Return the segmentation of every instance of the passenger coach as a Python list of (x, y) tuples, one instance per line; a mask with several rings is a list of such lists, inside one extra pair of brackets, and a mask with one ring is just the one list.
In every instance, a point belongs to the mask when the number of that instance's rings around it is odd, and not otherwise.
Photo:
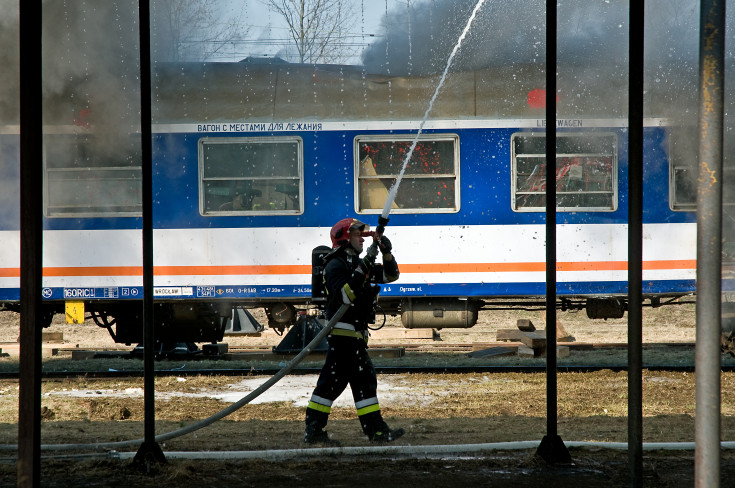
[[(270, 325), (281, 330), (294, 324), (300, 312), (316, 308), (312, 298), (312, 249), (329, 243), (329, 228), (343, 217), (354, 216), (374, 226), (416, 133), (439, 77), (389, 77), (364, 73), (355, 67), (244, 63), (160, 64), (154, 72), (153, 153), (154, 295), (159, 338), (195, 342), (220, 341), (228, 319), (240, 308), (265, 307)], [(545, 293), (545, 134), (543, 105), (537, 104), (544, 74), (526, 66), (451, 74), (424, 127), (392, 207), (387, 230), (402, 272), (399, 281), (382, 286), (379, 313), (401, 314), (405, 327), (473, 327), (479, 309), (508, 306), (528, 299), (542, 301)], [(44, 304), (49, 312), (92, 313), (121, 343), (139, 343), (142, 287), (140, 164), (139, 135), (104, 134), (91, 127), (58, 124), (46, 131), (44, 153)], [(560, 77), (560, 86), (569, 98), (560, 97), (557, 139), (557, 290), (560, 308), (585, 308), (591, 318), (621, 317), (625, 309), (627, 290), (627, 126), (621, 89), (603, 102), (594, 92), (575, 97), (573, 83)], [(696, 246), (694, 158), (685, 143), (692, 130), (649, 108), (644, 124), (643, 294), (652, 306), (694, 292)], [(19, 214), (17, 201), (6, 196), (0, 233), (0, 300), (10, 309), (19, 302)], [(0, 129), (2, 184), (18, 189), (18, 126)]]

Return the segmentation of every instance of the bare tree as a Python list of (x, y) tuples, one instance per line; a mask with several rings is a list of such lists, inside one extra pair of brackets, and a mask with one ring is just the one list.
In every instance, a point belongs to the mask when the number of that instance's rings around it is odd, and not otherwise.
[(265, 5), (284, 19), (288, 27), (289, 33), (301, 63), (316, 63), (342, 62), (354, 54), (350, 39), (350, 30), (355, 25), (356, 17), (353, 11), (351, 0), (262, 0)]
[(209, 60), (225, 49), (228, 43), (236, 41), (244, 35), (242, 31), (241, 12), (225, 12), (225, 4), (230, 5), (234, 3), (220, 0), (158, 0), (152, 3), (152, 37), (155, 50), (154, 59), (166, 61), (205, 61)]

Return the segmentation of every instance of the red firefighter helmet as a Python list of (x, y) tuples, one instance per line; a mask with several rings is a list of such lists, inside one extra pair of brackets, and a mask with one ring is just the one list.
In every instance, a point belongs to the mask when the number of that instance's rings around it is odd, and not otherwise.
[(332, 248), (336, 248), (349, 243), (350, 233), (353, 229), (359, 229), (362, 233), (369, 231), (369, 226), (366, 224), (354, 218), (345, 218), (336, 223), (330, 230), (330, 236), (332, 243)]

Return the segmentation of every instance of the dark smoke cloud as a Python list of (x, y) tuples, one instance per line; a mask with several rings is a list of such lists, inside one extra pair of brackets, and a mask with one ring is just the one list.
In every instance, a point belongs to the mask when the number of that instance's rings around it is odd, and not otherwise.
[[(388, 73), (395, 75), (423, 75), (441, 72), (475, 5), (476, 0), (423, 0), (387, 13), (382, 22), (382, 39), (367, 48), (362, 59), (368, 71)], [(545, 16), (546, 0), (487, 0), (479, 12), (454, 62), (454, 70), (468, 70), (519, 63), (545, 63)], [(560, 65), (612, 64), (620, 67), (626, 63), (628, 47), (628, 2), (619, 0), (560, 0), (558, 4), (558, 60)], [(699, 6), (694, 0), (653, 0), (646, 3), (646, 58), (649, 63), (664, 64), (696, 61)]]
[[(38, 103), (42, 103), (45, 130), (44, 151), (47, 161), (79, 159), (79, 164), (92, 165), (99, 161), (140, 161), (140, 105), (138, 3), (132, 0), (103, 1), (87, 0), (67, 0), (63, 2), (48, 0), (42, 4), (42, 94)], [(0, 62), (4, 68), (0, 72), (0, 133), (17, 134), (19, 121), (20, 65), (19, 38), (19, 9), (17, 0), (0, 0)], [(0, 144), (0, 225), (14, 227), (19, 225), (18, 204), (18, 144)], [(86, 139), (84, 147), (76, 146), (75, 133)], [(61, 138), (50, 136), (54, 133), (66, 134)]]
[[(557, 52), (561, 96), (598, 100), (597, 107), (613, 115), (626, 111), (629, 32), (628, 2), (623, 0), (558, 0)], [(696, 120), (698, 68), (699, 1), (691, 0), (649, 0), (645, 6), (645, 86), (648, 106), (661, 115)], [(473, 0), (424, 0), (387, 12), (382, 21), (382, 38), (367, 48), (362, 58), (367, 72), (398, 76), (425, 76), (441, 73), (477, 1)], [(485, 0), (452, 64), (452, 72), (499, 68), (514, 70), (512, 66), (535, 65), (544, 68), (546, 52), (546, 0)], [(735, 40), (731, 28), (727, 38)]]
[(0, 38), (0, 66), (4, 67), (0, 72), (0, 124), (17, 124), (19, 120), (19, 57), (19, 33), (18, 29), (19, 15), (17, 0), (0, 0)]
[[(49, 0), (42, 4), (42, 100), (45, 133), (44, 150), (47, 161), (79, 159), (79, 164), (92, 165), (99, 161), (140, 161), (140, 102), (138, 2), (133, 0), (104, 1), (86, 0), (68, 0), (64, 2)], [(0, 73), (0, 124), (5, 132), (13, 133), (19, 122), (19, 24), (18, 1), (0, 0), (0, 61), (4, 68)], [(4, 191), (3, 184), (17, 185), (17, 146), (6, 144), (0, 155), (0, 172), (7, 181), (0, 184), (0, 206), (10, 209), (17, 208), (17, 188)], [(78, 134), (86, 140), (84, 147), (77, 146), (73, 134)], [(14, 220), (16, 215), (0, 217), (5, 222)], [(63, 138), (53, 137), (53, 133), (67, 134)]]
[[(137, 19), (137, 2), (132, 0), (109, 2), (82, 0), (62, 2), (48, 0), (43, 3), (43, 97), (45, 124), (75, 124), (88, 126), (101, 133), (139, 126), (139, 59)], [(0, 75), (0, 123), (18, 123), (19, 66), (19, 51), (18, 46), (19, 26), (18, 1), (0, 0), (0, 60), (5, 68)]]
[(45, 116), (54, 122), (87, 125), (97, 133), (110, 132), (119, 132), (139, 127), (140, 92), (139, 87), (139, 38), (137, 1), (100, 2), (92, 0), (78, 0), (65, 2), (47, 1), (43, 3), (43, 73)]

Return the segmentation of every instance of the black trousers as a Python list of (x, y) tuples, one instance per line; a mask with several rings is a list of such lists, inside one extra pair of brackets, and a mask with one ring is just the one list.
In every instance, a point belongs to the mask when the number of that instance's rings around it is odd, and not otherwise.
[(361, 338), (332, 335), (328, 337), (329, 347), (324, 364), (312, 396), (306, 410), (306, 424), (322, 429), (326, 426), (331, 409), (333, 403), (345, 389), (349, 383), (352, 392), (359, 419), (364, 433), (369, 436), (386, 427), (381, 415), (376, 392), (377, 388), (377, 380), (375, 370), (367, 351), (367, 343)]

